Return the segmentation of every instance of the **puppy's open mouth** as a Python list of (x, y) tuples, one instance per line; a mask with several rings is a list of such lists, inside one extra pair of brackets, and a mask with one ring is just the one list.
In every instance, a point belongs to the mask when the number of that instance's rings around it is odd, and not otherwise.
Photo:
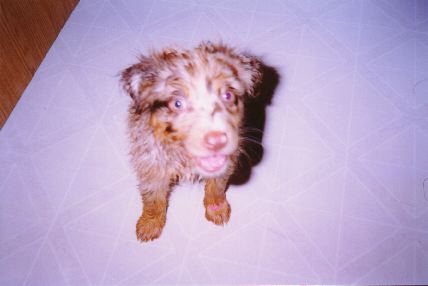
[(227, 162), (227, 156), (225, 155), (218, 154), (214, 155), (201, 157), (197, 157), (196, 160), (197, 166), (202, 170), (208, 173), (214, 173), (218, 172), (224, 168)]

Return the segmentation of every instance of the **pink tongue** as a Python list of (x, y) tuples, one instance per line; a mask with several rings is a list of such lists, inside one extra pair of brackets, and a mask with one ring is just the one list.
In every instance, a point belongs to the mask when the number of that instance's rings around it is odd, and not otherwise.
[(206, 171), (211, 172), (216, 171), (220, 169), (223, 167), (226, 161), (226, 156), (224, 155), (212, 155), (214, 156), (200, 157), (198, 159), (198, 165)]

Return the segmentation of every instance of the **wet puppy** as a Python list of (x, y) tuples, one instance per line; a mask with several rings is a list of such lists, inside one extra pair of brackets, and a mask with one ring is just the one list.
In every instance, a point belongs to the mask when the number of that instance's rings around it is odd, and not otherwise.
[(169, 193), (175, 184), (182, 180), (205, 181), (205, 193), (204, 202), (206, 218), (218, 225), (226, 224), (230, 218), (231, 209), (225, 194), (229, 178), (234, 171), (241, 148), (240, 133), (245, 101), (247, 97), (254, 95), (255, 87), (261, 78), (259, 61), (255, 58), (222, 44), (203, 43), (191, 50), (176, 48), (168, 48), (139, 58), (139, 62), (124, 70), (121, 75), (121, 84), (133, 100), (129, 109), (128, 130), (129, 128), (131, 162), (137, 174), (143, 201), (143, 212), (136, 225), (137, 238), (142, 241), (148, 241), (159, 237), (165, 224)]

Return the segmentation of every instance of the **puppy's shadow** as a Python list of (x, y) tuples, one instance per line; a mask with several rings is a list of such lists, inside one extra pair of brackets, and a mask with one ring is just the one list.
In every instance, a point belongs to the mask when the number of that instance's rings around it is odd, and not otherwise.
[(266, 107), (271, 104), (275, 91), (280, 81), (280, 76), (276, 69), (263, 63), (262, 64), (262, 79), (257, 89), (258, 95), (257, 97), (249, 99), (245, 104), (243, 128), (241, 135), (243, 142), (243, 151), (238, 158), (238, 165), (233, 174), (229, 180), (229, 184), (234, 185), (241, 185), (246, 183), (251, 177), (252, 168), (262, 161), (264, 150), (262, 145), (266, 118)]

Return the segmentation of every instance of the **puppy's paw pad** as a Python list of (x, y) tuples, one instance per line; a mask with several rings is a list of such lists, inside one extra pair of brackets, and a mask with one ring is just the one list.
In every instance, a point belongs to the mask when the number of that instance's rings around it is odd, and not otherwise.
[(221, 206), (222, 205), (216, 204), (210, 204), (212, 205), (208, 205), (208, 209), (213, 212), (220, 210)]
[(145, 242), (153, 240), (159, 237), (162, 231), (163, 227), (165, 223), (161, 219), (155, 218), (147, 218), (142, 216), (138, 221), (136, 227), (136, 234), (139, 241)]
[(217, 225), (223, 225), (227, 223), (229, 221), (231, 210), (229, 203), (225, 200), (223, 202), (216, 204), (209, 204), (206, 206), (206, 210), (205, 215), (208, 220), (211, 221)]

